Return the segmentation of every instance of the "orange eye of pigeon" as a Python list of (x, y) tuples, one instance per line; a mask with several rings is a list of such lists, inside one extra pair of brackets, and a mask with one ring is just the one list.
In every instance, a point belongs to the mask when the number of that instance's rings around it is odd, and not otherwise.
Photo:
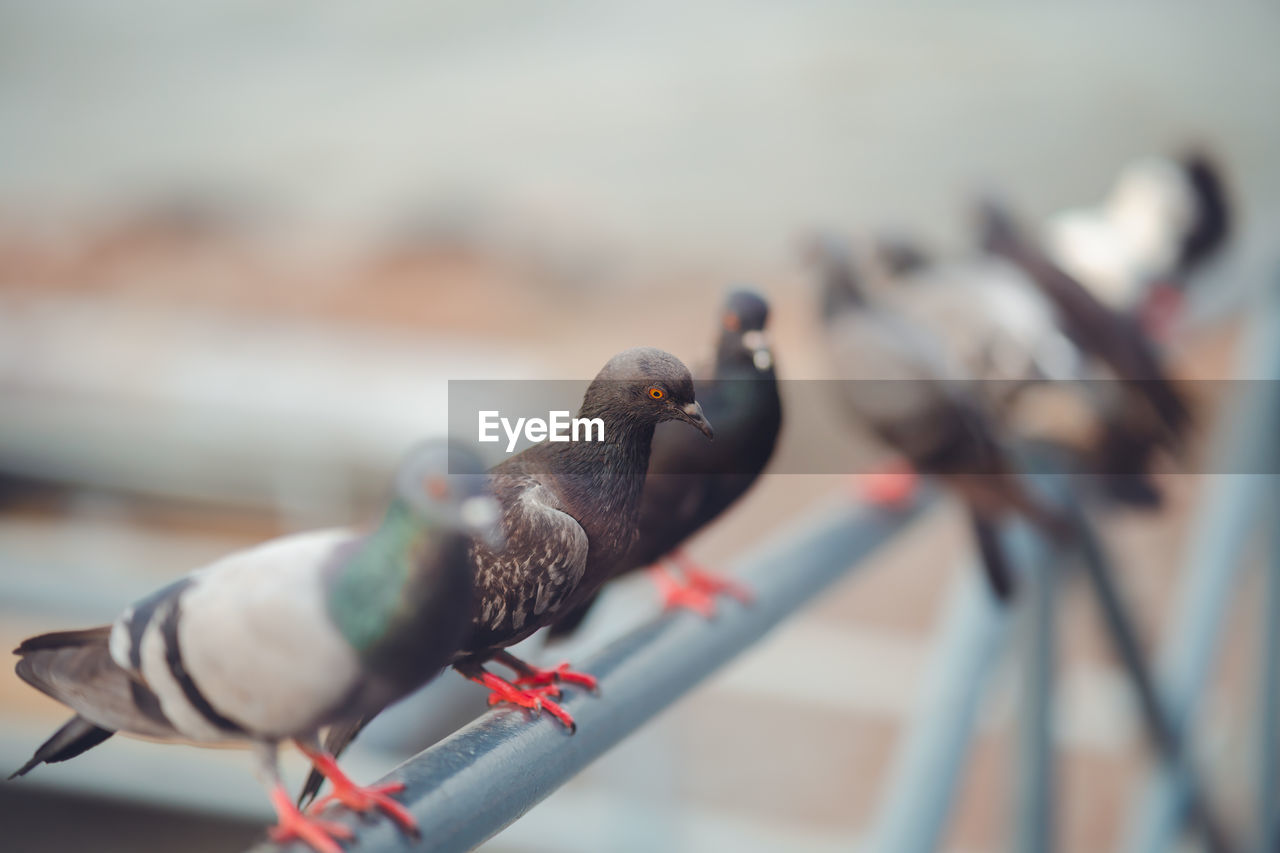
[(433, 476), (426, 479), (424, 484), (427, 494), (432, 498), (436, 500), (445, 500), (449, 495), (449, 484), (445, 478), (437, 476)]
[(723, 318), (723, 325), (726, 330), (733, 332), (740, 331), (740, 321), (737, 315), (730, 313), (726, 313)]
[(655, 400), (661, 400), (665, 395), (662, 389), (655, 387), (648, 388), (648, 393), (651, 398)]

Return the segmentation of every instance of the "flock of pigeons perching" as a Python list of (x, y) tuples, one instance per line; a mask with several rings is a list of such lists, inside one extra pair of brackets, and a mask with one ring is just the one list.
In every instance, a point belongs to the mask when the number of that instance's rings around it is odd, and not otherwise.
[[(287, 536), (219, 559), (134, 604), (110, 626), (39, 635), (19, 645), (17, 674), (76, 713), (13, 776), (76, 756), (120, 732), (176, 742), (249, 742), (279, 818), (271, 836), (335, 853), (351, 831), (321, 814), (331, 800), (357, 812), (381, 812), (412, 834), (415, 820), (394, 798), (398, 785), (359, 786), (340, 771), (335, 758), (373, 716), (449, 667), (490, 689), (490, 701), (548, 713), (572, 732), (574, 719), (555, 701), (563, 688), (595, 689), (595, 679), (566, 665), (547, 670), (514, 657), (507, 648), (545, 628), (559, 635), (575, 630), (607, 581), (652, 565), (667, 604), (711, 615), (719, 594), (750, 602), (750, 590), (704, 571), (679, 554), (680, 544), (723, 513), (753, 485), (770, 460), (782, 425), (783, 405), (766, 331), (769, 307), (760, 294), (741, 289), (729, 295), (719, 316), (714, 367), (697, 379), (675, 356), (653, 348), (626, 349), (604, 365), (585, 393), (579, 415), (604, 420), (605, 442), (540, 443), (486, 471), (473, 453), (440, 440), (420, 445), (401, 463), (382, 522), (369, 533), (329, 530)], [(1187, 277), (1225, 243), (1232, 226), (1223, 181), (1211, 159), (1199, 152), (1178, 160), (1151, 157), (1126, 169), (1103, 206), (1055, 216), (1036, 239), (1023, 232), (1000, 203), (986, 199), (977, 209), (980, 253), (942, 262), (908, 241), (815, 237), (806, 252), (820, 286), (819, 314), (837, 377), (897, 382), (833, 382), (853, 419), (902, 461), (866, 481), (867, 497), (892, 504), (909, 494), (916, 472), (933, 475), (966, 503), (993, 592), (1003, 601), (1016, 591), (994, 531), (1008, 513), (1022, 516), (1055, 537), (1072, 536), (1072, 523), (1027, 491), (1008, 450), (1013, 431), (1009, 414), (1024, 389), (1049, 380), (1102, 377), (1122, 383), (1078, 384), (1099, 424), (1095, 461), (1111, 498), (1139, 506), (1159, 505), (1159, 492), (1147, 473), (1154, 457), (1181, 449), (1192, 412), (1161, 364), (1158, 345), (1173, 324)], [(278, 746), (292, 740), (315, 768), (300, 799), (284, 788), (277, 767)], [(333, 792), (304, 812), (326, 778)]]

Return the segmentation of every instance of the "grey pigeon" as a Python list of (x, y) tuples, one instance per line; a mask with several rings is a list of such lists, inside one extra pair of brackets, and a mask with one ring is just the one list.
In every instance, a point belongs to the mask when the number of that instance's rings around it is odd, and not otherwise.
[(1002, 429), (986, 401), (978, 394), (962, 360), (925, 325), (872, 295), (852, 262), (847, 240), (824, 235), (811, 246), (821, 279), (821, 313), (827, 346), (840, 378), (840, 397), (850, 414), (884, 444), (902, 455), (916, 471), (937, 476), (965, 501), (993, 592), (1004, 601), (1013, 593), (1013, 576), (994, 533), (1000, 519), (1010, 513), (1024, 516), (1055, 537), (1064, 536), (1069, 524), (1034, 498), (1023, 485), (1008, 454)]
[(439, 443), (424, 444), (409, 455), (397, 473), (395, 494), (379, 526), (367, 535), (332, 529), (288, 536), (224, 557), (136, 603), (110, 626), (28, 638), (17, 650), (19, 677), (77, 712), (14, 776), (25, 774), (40, 763), (66, 760), (118, 732), (201, 743), (246, 742), (252, 745), (280, 820), (272, 835), (278, 840), (299, 839), (326, 853), (339, 851), (336, 839), (350, 836), (345, 827), (300, 813), (281, 784), (277, 766), (278, 744), (291, 739), (334, 784), (336, 799), (358, 811), (382, 810), (408, 831), (417, 830), (411, 815), (390, 797), (398, 785), (363, 788), (350, 781), (318, 743), (322, 728), (381, 708), (423, 684), (447, 665), (465, 639), (473, 591), (472, 564), (467, 555), (475, 534), (498, 540), (499, 509), (474, 454)]
[[(716, 426), (716, 441), (710, 444), (676, 425), (660, 425), (655, 432), (640, 514), (638, 541), (613, 574), (617, 577), (671, 558), (686, 574), (684, 585), (661, 573), (658, 577), (665, 590), (667, 605), (687, 606), (710, 616), (713, 605), (711, 595), (721, 591), (749, 601), (749, 591), (702, 571), (679, 552), (680, 545), (727, 511), (757, 480), (773, 454), (782, 423), (782, 411), (773, 352), (765, 335), (770, 306), (761, 295), (749, 289), (735, 289), (728, 294), (719, 315), (715, 360), (710, 369), (695, 377), (694, 390), (708, 417)], [(594, 598), (561, 619), (552, 627), (552, 636), (564, 636), (574, 630), (585, 616)]]
[[(987, 402), (994, 415), (1005, 420), (1015, 417), (1024, 390), (1053, 381), (1087, 409), (1097, 436), (1089, 450), (1098, 457), (1096, 467), (1108, 497), (1126, 504), (1142, 507), (1158, 506), (1161, 494), (1148, 475), (1154, 454), (1161, 449), (1172, 450), (1169, 432), (1159, 429), (1127, 400), (1102, 353), (1078, 345), (1092, 345), (1091, 339), (1070, 336), (1060, 308), (1022, 267), (1007, 258), (985, 252), (976, 256), (937, 260), (910, 246), (899, 234), (891, 245), (899, 258), (908, 252), (915, 261), (908, 270), (885, 263), (886, 250), (876, 238), (866, 247), (856, 246), (853, 260), (858, 276), (875, 284), (876, 303), (904, 315), (930, 332), (973, 380), (972, 387)], [(1142, 335), (1138, 324), (1120, 319), (1126, 335)]]
[[(678, 358), (656, 348), (636, 347), (615, 355), (587, 387), (578, 416), (603, 420), (604, 441), (541, 442), (508, 459), (491, 469), (491, 487), (501, 506), (505, 549), (498, 551), (477, 544), (472, 551), (477, 587), (469, 639), (453, 658), (454, 669), (491, 690), (490, 703), (504, 702), (549, 713), (572, 731), (575, 727), (572, 717), (552, 699), (558, 694), (557, 681), (594, 688), (595, 679), (564, 666), (550, 670), (538, 669), (505, 651), (592, 597), (633, 545), (638, 534), (640, 504), (655, 426), (666, 421), (684, 421), (711, 439), (713, 431), (696, 399), (691, 372)], [(338, 755), (368, 722), (368, 718), (336, 726), (326, 735), (325, 747)], [(483, 667), (494, 660), (515, 671), (515, 680), (503, 679)], [(303, 802), (317, 790), (321, 780), (314, 772), (299, 795)]]

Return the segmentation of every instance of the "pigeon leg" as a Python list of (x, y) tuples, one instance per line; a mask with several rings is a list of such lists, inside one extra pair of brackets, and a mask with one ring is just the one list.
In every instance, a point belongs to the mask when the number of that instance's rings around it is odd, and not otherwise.
[(404, 783), (396, 782), (370, 786), (360, 786), (353, 781), (340, 769), (334, 756), (322, 750), (319, 745), (297, 740), (296, 744), (320, 773), (331, 782), (332, 792), (312, 805), (312, 811), (319, 812), (330, 802), (335, 801), (356, 812), (367, 813), (376, 809), (389, 817), (405, 832), (415, 837), (419, 834), (417, 822), (404, 806), (392, 799), (389, 795), (402, 792), (405, 787)]
[(351, 829), (339, 823), (317, 819), (300, 811), (280, 778), (276, 743), (256, 743), (255, 748), (260, 776), (269, 789), (271, 801), (277, 814), (277, 824), (269, 830), (269, 836), (279, 844), (296, 840), (307, 844), (319, 853), (342, 853), (338, 840), (348, 840), (354, 836)]
[(278, 817), (278, 823), (268, 831), (271, 840), (282, 844), (297, 840), (307, 844), (319, 853), (342, 853), (337, 839), (348, 840), (353, 837), (352, 830), (338, 822), (321, 820), (303, 813), (293, 804), (291, 795), (281, 784), (272, 789), (270, 796)]
[(1144, 330), (1156, 343), (1166, 343), (1170, 338), (1185, 310), (1185, 298), (1182, 291), (1172, 282), (1161, 282), (1152, 286), (1138, 312), (1140, 322)]
[(750, 605), (754, 600), (754, 595), (748, 587), (730, 578), (713, 573), (693, 560), (683, 549), (678, 548), (671, 553), (670, 558), (683, 574), (690, 587), (712, 596), (725, 595), (734, 599), (745, 605)]
[(662, 563), (649, 567), (649, 572), (657, 587), (662, 598), (664, 610), (683, 609), (692, 610), (707, 619), (712, 619), (715, 615), (715, 601), (711, 595), (691, 585), (682, 583)]
[(855, 481), (855, 492), (866, 502), (885, 509), (904, 509), (911, 504), (915, 496), (919, 476), (905, 460), (898, 459), (888, 463), (878, 470), (872, 471), (857, 477)]
[(587, 673), (572, 670), (568, 661), (550, 669), (538, 667), (518, 658), (505, 649), (496, 653), (493, 659), (517, 673), (518, 677), (512, 683), (518, 687), (551, 687), (555, 692), (547, 691), (543, 695), (559, 696), (558, 683), (569, 684), (583, 687), (593, 692), (598, 689), (598, 683), (596, 678)]
[(505, 702), (538, 712), (546, 711), (572, 732), (576, 731), (576, 724), (572, 716), (557, 703), (546, 697), (547, 688), (522, 689), (477, 665), (454, 665), (455, 670), (466, 678), (487, 688), (491, 691), (488, 702), (491, 706)]

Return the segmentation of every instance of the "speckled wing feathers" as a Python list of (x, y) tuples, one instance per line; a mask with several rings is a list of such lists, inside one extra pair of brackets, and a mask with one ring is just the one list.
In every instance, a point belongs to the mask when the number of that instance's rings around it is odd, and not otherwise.
[(494, 474), (495, 491), (507, 508), (504, 524), (507, 547), (499, 554), (476, 544), (472, 553), (476, 568), (475, 632), (467, 654), (505, 646), (531, 634), (546, 621), (545, 614), (555, 611), (572, 594), (585, 572), (589, 547), (587, 533), (578, 521), (561, 509), (557, 497), (533, 475), (521, 472)]

